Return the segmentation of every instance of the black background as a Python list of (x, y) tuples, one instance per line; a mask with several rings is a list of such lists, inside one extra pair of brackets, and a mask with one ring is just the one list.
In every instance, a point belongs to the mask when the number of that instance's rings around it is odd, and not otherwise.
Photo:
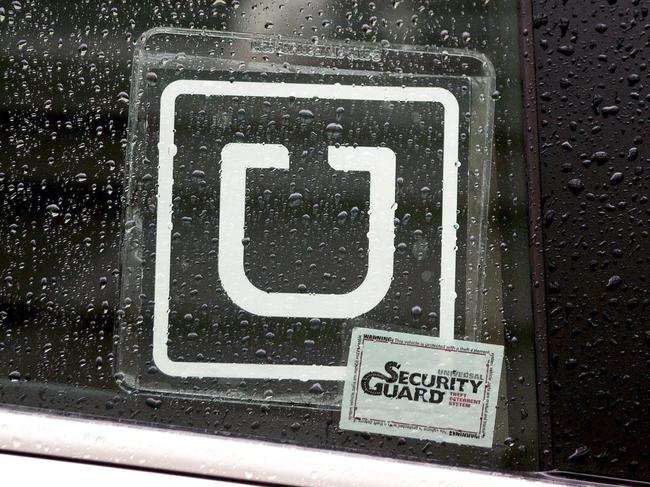
[[(201, 352), (205, 360), (253, 363), (306, 363), (345, 365), (349, 343), (349, 327), (361, 325), (438, 335), (440, 231), (441, 168), (443, 113), (440, 105), (417, 104), (397, 105), (387, 116), (384, 102), (354, 102), (343, 100), (320, 102), (271, 98), (266, 113), (260, 99), (234, 105), (246, 109), (241, 119), (217, 128), (201, 122), (195, 112), (220, 113), (233, 107), (233, 100), (189, 96), (178, 99), (175, 140), (180, 149), (175, 157), (174, 194), (180, 198), (174, 213), (174, 232), (180, 232), (172, 244), (170, 334), (170, 355), (177, 361), (180, 354), (190, 358)], [(290, 171), (248, 171), (246, 236), (250, 239), (244, 257), (249, 278), (256, 287), (274, 292), (297, 292), (299, 283), (305, 283), (311, 292), (343, 294), (357, 287), (366, 276), (368, 177), (363, 173), (338, 175), (326, 164), (328, 143), (372, 145), (373, 124), (366, 114), (381, 114), (381, 121), (390, 120), (391, 130), (378, 136), (397, 154), (397, 176), (403, 183), (396, 186), (395, 245), (407, 245), (407, 251), (395, 254), (395, 278), (384, 300), (357, 320), (329, 320), (311, 327), (308, 319), (257, 317), (232, 304), (226, 293), (212, 284), (218, 280), (217, 265), (218, 234), (221, 160), (218, 156), (226, 143), (242, 141), (284, 144), (290, 151)], [(465, 232), (458, 231), (458, 315), (464, 315)], [(332, 120), (342, 123), (343, 135), (320, 135)], [(359, 221), (338, 218), (339, 211), (360, 208)], [(459, 171), (460, 205), (464, 204), (467, 171)], [(268, 135), (265, 129), (270, 117), (275, 117), (283, 129)], [(305, 107), (313, 111), (308, 125), (296, 114)], [(427, 246), (419, 259), (415, 251), (416, 237)], [(411, 122), (417, 111), (427, 122), (420, 127)], [(459, 88), (455, 94), (466, 111), (469, 104)], [(197, 167), (205, 172), (205, 178), (198, 183), (192, 174)], [(302, 194), (298, 204), (289, 205), (289, 193)], [(199, 331), (199, 336), (189, 342), (185, 337), (189, 330)], [(460, 159), (467, 159), (467, 146), (459, 143)], [(198, 146), (206, 146), (207, 161), (201, 161)], [(183, 315), (195, 312), (194, 323), (188, 323)], [(422, 310), (415, 320), (411, 311), (416, 304)], [(465, 229), (464, 212), (457, 217), (460, 225)], [(264, 201), (263, 190), (270, 189), (269, 201)], [(425, 186), (431, 189), (424, 197), (419, 189)], [(424, 270), (431, 271), (426, 282), (421, 276)], [(188, 215), (196, 225), (183, 224)], [(345, 108), (337, 120), (336, 107)], [(199, 283), (192, 277), (198, 272), (202, 276)], [(280, 120), (281, 112), (287, 111), (290, 116)], [(467, 128), (462, 122), (459, 130), (466, 134)], [(205, 313), (196, 313), (205, 302)], [(335, 277), (325, 280), (324, 271)], [(308, 350), (302, 343), (311, 340)], [(215, 342), (222, 344), (216, 351)]]

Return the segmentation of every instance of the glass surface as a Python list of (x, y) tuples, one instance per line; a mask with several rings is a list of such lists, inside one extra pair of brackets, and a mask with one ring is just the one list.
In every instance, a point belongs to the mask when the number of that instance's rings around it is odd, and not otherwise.
[[(533, 469), (537, 466), (535, 391), (528, 261), (525, 178), (523, 159), (516, 2), (458, 2), (426, 4), (321, 2), (301, 4), (239, 2), (114, 4), (74, 2), (15, 2), (0, 13), (2, 71), (6, 86), (1, 128), (0, 187), (3, 196), (0, 313), (0, 402), (111, 419), (115, 419), (389, 456), (495, 469)], [(290, 391), (306, 404), (329, 403), (326, 409), (271, 402), (296, 398), (265, 387), (237, 382), (229, 386), (185, 383), (181, 396), (161, 394), (159, 387), (136, 393), (119, 387), (141, 363), (134, 360), (131, 369), (116, 363), (114, 352), (125, 345), (113, 332), (118, 322), (151, 297), (147, 290), (129, 303), (120, 298), (120, 284), (129, 281), (119, 249), (122, 237), (143, 227), (128, 218), (129, 197), (151, 194), (158, 168), (155, 164), (127, 183), (144, 189), (127, 194), (124, 181), (135, 169), (126, 167), (126, 154), (137, 149), (127, 143), (127, 116), (138, 90), (130, 83), (136, 38), (152, 27), (179, 27), (210, 31), (227, 30), (296, 36), (307, 45), (328, 44), (329, 40), (369, 42), (382, 52), (398, 52), (398, 45), (427, 45), (433, 53), (456, 48), (452, 57), (480, 53), (494, 64), (496, 87), (488, 96), (494, 103), (493, 150), (488, 218), (474, 218), (483, 188), (466, 172), (466, 228), (487, 224), (484, 238), (471, 240), (478, 230), (467, 230), (459, 247), (466, 276), (456, 337), (507, 345), (494, 448), (485, 449), (349, 432), (338, 429), (336, 384)], [(271, 323), (268, 336), (251, 336), (245, 354), (248, 361), (312, 359), (322, 364), (341, 364), (346, 355), (346, 337), (305, 319), (290, 338), (290, 351), (268, 347), (287, 334), (288, 323)], [(423, 280), (421, 275), (404, 277), (401, 284), (413, 290), (401, 296), (398, 311), (374, 316), (375, 322), (432, 335), (438, 333), (434, 306), (436, 276)], [(420, 198), (433, 200), (440, 180), (422, 178), (406, 169), (403, 178), (415, 181), (405, 194), (415, 194), (408, 229), (394, 241), (406, 243), (407, 252), (395, 254), (396, 261), (435, 250), (436, 238), (427, 238), (427, 251), (412, 231), (428, 218)], [(353, 257), (364, 244), (364, 220), (360, 218), (352, 244), (337, 242), (313, 256), (315, 265), (330, 263), (344, 281), (326, 285), (342, 292), (363, 274), (363, 264)], [(187, 266), (179, 259), (171, 272), (189, 283), (175, 291), (171, 305), (176, 316), (186, 317), (194, 288), (205, 303), (207, 289), (192, 283), (204, 261)], [(296, 100), (292, 111), (311, 110), (314, 118), (291, 117), (288, 128), (294, 135), (291, 144), (308, 152), (323, 145), (321, 132), (310, 142), (298, 136), (305, 123), (337, 123), (336, 110), (320, 113)], [(203, 188), (201, 181), (210, 177), (209, 171), (201, 175), (189, 162), (201, 163), (201, 146), (187, 139), (188, 150), (177, 153), (189, 168), (175, 167), (183, 194)], [(225, 112), (223, 103), (188, 98), (178, 115), (188, 117), (189, 132), (213, 144), (217, 138), (205, 132), (200, 112), (208, 108)], [(269, 226), (261, 217), (250, 225), (250, 260), (261, 269), (266, 250), (254, 237), (268, 231), (292, 234), (286, 223)], [(341, 193), (341, 210), (328, 214), (332, 224), (365, 204), (354, 195), (365, 190), (366, 180), (346, 178), (355, 192)], [(217, 196), (204, 191), (197, 202), (181, 200), (175, 226), (206, 218), (199, 207)], [(414, 49), (402, 70), (424, 76), (440, 76), (430, 55)], [(294, 272), (308, 281), (308, 271), (285, 268), (257, 274), (258, 284), (285, 291), (293, 284), (274, 279), (278, 272)], [(302, 232), (316, 221), (311, 200), (310, 223), (304, 222), (300, 212), (281, 197), (273, 210), (294, 219)], [(250, 174), (251, 205), (263, 205), (266, 188), (273, 193), (287, 190), (261, 184), (262, 174)], [(423, 108), (414, 105), (394, 112), (398, 133), (382, 135), (405, 138), (406, 126)], [(474, 65), (442, 66), (459, 74), (454, 90), (475, 82)], [(321, 77), (359, 76), (368, 79), (368, 66), (346, 66), (344, 59), (335, 74), (322, 72)], [(277, 245), (278, 262), (289, 262), (289, 254), (312, 244), (308, 235), (299, 243)], [(164, 68), (144, 73), (143, 89), (170, 81)], [(199, 332), (220, 333), (206, 327), (212, 316), (195, 330), (173, 321), (171, 331), (180, 337)], [(467, 159), (484, 168), (486, 148), (466, 143)], [(467, 250), (483, 244), (485, 256), (480, 269), (467, 263)], [(275, 68), (271, 76), (300, 78), (311, 74), (294, 72), (291, 64)], [(473, 124), (472, 101), (459, 96), (464, 109), (462, 123)], [(362, 126), (349, 143), (371, 139), (373, 134)], [(388, 72), (397, 72), (399, 55), (387, 55)], [(254, 100), (241, 107), (246, 113), (266, 109)], [(192, 354), (205, 354), (204, 341), (196, 340)], [(150, 353), (145, 336), (138, 354), (138, 360)], [(300, 56), (303, 62), (319, 67), (319, 57)], [(240, 342), (247, 325), (236, 314)], [(179, 255), (189, 255), (182, 238), (176, 244)], [(310, 197), (332, 191), (320, 184)], [(186, 60), (172, 60), (180, 70), (188, 69)], [(485, 270), (483, 285), (469, 287)], [(374, 51), (358, 53), (371, 64)], [(234, 78), (248, 76), (236, 67), (231, 70)], [(259, 399), (255, 402), (230, 401), (234, 397)], [(213, 236), (197, 232), (193, 238), (209, 239)], [(171, 347), (177, 358), (187, 352)], [(465, 312), (481, 309), (481, 318)], [(235, 347), (223, 352), (232, 360)], [(288, 179), (273, 184), (292, 187)], [(380, 103), (367, 108), (381, 113)], [(396, 215), (403, 224), (405, 215), (399, 209)], [(428, 108), (432, 120), (441, 115)], [(189, 398), (187, 390), (204, 394)], [(173, 51), (197, 54), (173, 46)], [(353, 113), (351, 104), (342, 113)]]
[[(370, 44), (313, 44), (294, 39), (184, 31), (168, 30), (149, 31), (139, 44), (133, 78), (134, 96), (131, 101), (131, 144), (125, 214), (122, 273), (124, 312), (118, 350), (125, 384), (129, 388), (245, 399), (261, 399), (338, 406), (341, 381), (330, 376), (346, 365), (351, 329), (358, 326), (439, 336), (443, 325), (462, 337), (482, 328), (479, 294), (483, 278), (485, 213), (489, 190), (494, 71), (488, 60), (471, 52), (423, 50), (401, 47), (379, 48)], [(395, 174), (384, 191), (396, 198), (388, 222), (391, 284), (361, 310), (349, 316), (335, 316), (349, 294), (369, 283), (381, 262), (371, 262), (371, 222), (377, 182), (365, 171), (338, 171), (331, 167), (330, 148), (385, 147), (395, 156)], [(224, 177), (223, 150), (244, 143), (254, 164), (267, 143), (286, 147), (290, 161), (289, 169), (247, 169), (245, 182), (243, 232), (235, 244), (244, 246), (243, 257), (222, 256), (221, 226), (233, 231), (220, 212), (226, 202), (241, 195), (220, 180)], [(277, 304), (257, 312), (254, 301), (242, 306), (222, 279), (221, 259), (240, 259), (252, 291), (263, 290), (257, 301), (278, 297)], [(458, 192), (454, 224), (448, 256), (442, 250), (445, 205), (444, 194)], [(335, 295), (331, 305), (318, 312), (308, 305), (304, 315), (277, 309), (309, 296)], [(243, 385), (237, 372), (221, 372), (230, 363), (264, 366)], [(159, 373), (155, 347), (165, 347), (177, 373)], [(163, 159), (169, 148), (161, 147), (166, 117), (173, 117), (173, 157)], [(185, 85), (168, 114), (164, 108), (165, 93), (187, 80), (199, 82)], [(440, 98), (448, 96), (465, 116), (454, 122)], [(455, 283), (443, 293), (445, 265), (455, 268)], [(321, 366), (326, 370), (300, 373), (280, 365)], [(157, 314), (154, 302), (169, 298), (168, 315)], [(171, 205), (171, 222), (161, 222), (161, 205)], [(206, 372), (194, 373), (187, 364), (215, 364)], [(443, 316), (442, 301), (456, 302), (450, 316)], [(161, 202), (162, 187), (169, 188), (171, 203)], [(160, 181), (168, 164), (172, 181)], [(213, 86), (210, 96), (191, 92)], [(364, 305), (364, 298), (356, 296), (350, 306)], [(162, 280), (169, 281), (169, 291), (159, 292)], [(156, 336), (156, 325), (168, 328)], [(279, 372), (284, 381), (271, 380)], [(251, 375), (249, 365), (240, 373)]]

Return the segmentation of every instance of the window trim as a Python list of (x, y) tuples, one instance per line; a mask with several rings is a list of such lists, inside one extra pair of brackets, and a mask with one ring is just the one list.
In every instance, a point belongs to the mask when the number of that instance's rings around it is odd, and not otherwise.
[(457, 468), (334, 451), (328, 451), (282, 444), (149, 427), (91, 419), (56, 415), (31, 410), (0, 408), (0, 452), (16, 452), (149, 469), (219, 478), (285, 485), (328, 485), (366, 487), (421, 486), (433, 482), (450, 487), (462, 486), (503, 487), (527, 485), (545, 486), (576, 485), (576, 482), (550, 478), (540, 473), (522, 476)]

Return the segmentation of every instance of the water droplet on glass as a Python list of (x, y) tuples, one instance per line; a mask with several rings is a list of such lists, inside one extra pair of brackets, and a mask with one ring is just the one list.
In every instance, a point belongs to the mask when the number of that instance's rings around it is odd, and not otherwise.
[(148, 72), (146, 75), (146, 81), (149, 86), (156, 86), (158, 82), (158, 75), (154, 72)]
[(303, 196), (302, 194), (298, 192), (293, 192), (289, 197), (289, 206), (292, 207), (298, 207), (302, 205), (303, 201)]
[(55, 204), (48, 204), (46, 208), (50, 215), (54, 217), (58, 216), (60, 212), (60, 208)]

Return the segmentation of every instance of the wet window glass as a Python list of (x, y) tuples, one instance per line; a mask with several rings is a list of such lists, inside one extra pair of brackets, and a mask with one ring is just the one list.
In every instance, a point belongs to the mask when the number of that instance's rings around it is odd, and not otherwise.
[(6, 404), (270, 441), (497, 470), (536, 470), (539, 466), (528, 233), (517, 2), (349, 3), (215, 2), (194, 4), (63, 2), (14, 2), (0, 10), (4, 88), (0, 165), (2, 237), (0, 312), (0, 402)]

